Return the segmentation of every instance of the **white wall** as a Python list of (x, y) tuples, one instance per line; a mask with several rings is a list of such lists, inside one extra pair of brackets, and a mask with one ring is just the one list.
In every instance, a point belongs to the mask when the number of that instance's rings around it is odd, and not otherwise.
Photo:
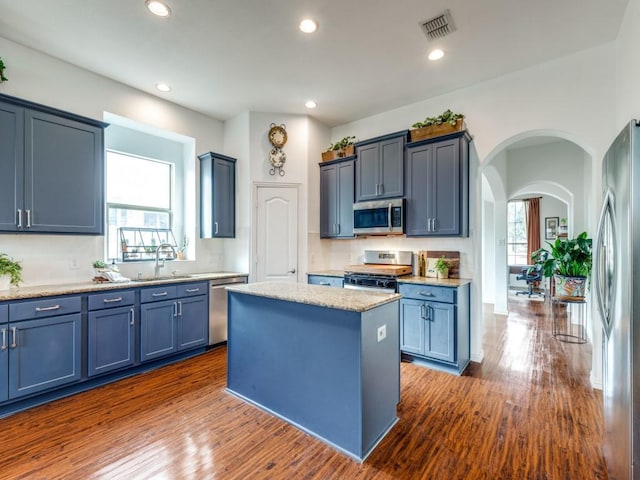
[(608, 140), (611, 142), (626, 123), (633, 119), (640, 119), (640, 95), (637, 81), (640, 76), (640, 63), (638, 59), (638, 45), (640, 45), (640, 0), (629, 0), (629, 2), (616, 44), (616, 50), (615, 54), (616, 62), (615, 76), (616, 80), (616, 114), (614, 131), (610, 132)]
[[(0, 51), (5, 62), (9, 67), (9, 81), (0, 85), (0, 92), (96, 119), (103, 120), (106, 111), (138, 122), (195, 139), (196, 152), (222, 151), (223, 124), (219, 121), (176, 105), (162, 99), (123, 85), (0, 37)], [(92, 276), (92, 262), (103, 257), (103, 237), (36, 235), (0, 235), (0, 250), (22, 262), (23, 268), (24, 285), (30, 285), (88, 281)], [(175, 269), (182, 272), (210, 271), (215, 265), (211, 263), (210, 247), (209, 242), (196, 239), (195, 247), (198, 260), (175, 263)], [(153, 271), (149, 261), (136, 264), (135, 269), (147, 274)], [(79, 268), (71, 268), (74, 262)]]

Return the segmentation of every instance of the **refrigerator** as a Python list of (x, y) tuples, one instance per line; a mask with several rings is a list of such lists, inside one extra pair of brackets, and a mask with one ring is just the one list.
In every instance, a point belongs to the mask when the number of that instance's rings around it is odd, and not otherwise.
[(640, 126), (634, 119), (622, 130), (608, 150), (603, 160), (603, 204), (600, 216), (594, 254), (594, 294), (603, 328), (603, 390), (604, 412), (604, 452), (610, 480), (640, 480), (640, 326)]

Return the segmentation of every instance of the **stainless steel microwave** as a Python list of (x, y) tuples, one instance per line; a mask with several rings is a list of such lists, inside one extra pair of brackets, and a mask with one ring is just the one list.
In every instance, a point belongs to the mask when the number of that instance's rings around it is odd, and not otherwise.
[(353, 204), (354, 234), (359, 235), (381, 235), (404, 234), (404, 199), (390, 199), (385, 200), (362, 202)]

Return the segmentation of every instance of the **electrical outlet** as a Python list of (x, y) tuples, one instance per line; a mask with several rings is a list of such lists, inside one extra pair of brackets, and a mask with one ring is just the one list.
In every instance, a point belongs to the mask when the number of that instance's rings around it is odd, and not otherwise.
[(69, 262), (69, 266), (70, 270), (77, 270), (80, 268), (76, 257), (72, 257)]
[(386, 338), (386, 324), (385, 324), (381, 326), (380, 326), (377, 331), (377, 341), (380, 342)]

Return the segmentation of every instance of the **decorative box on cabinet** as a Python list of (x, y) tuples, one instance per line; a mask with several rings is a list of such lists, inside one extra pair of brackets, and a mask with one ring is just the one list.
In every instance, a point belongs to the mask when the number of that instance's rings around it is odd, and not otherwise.
[(407, 236), (468, 236), (469, 186), (469, 143), (471, 139), (466, 130), (458, 133), (407, 144), (405, 173), (406, 177), (406, 225), (405, 232)]
[(236, 159), (213, 152), (209, 152), (198, 156), (200, 163), (201, 225), (201, 238), (235, 238), (235, 169)]
[(409, 360), (451, 373), (461, 374), (469, 363), (470, 357), (470, 283), (454, 287), (399, 283), (398, 292), (403, 295), (400, 305), (401, 310), (400, 319), (400, 348), (404, 359)]
[(136, 315), (134, 290), (126, 290), (88, 295), (88, 344), (87, 348), (88, 362), (88, 377), (109, 372), (133, 365), (135, 361), (135, 329)]
[(0, 94), (0, 231), (15, 232), (86, 234), (103, 234), (103, 207), (104, 129), (108, 124), (16, 98)]
[(9, 399), (14, 399), (72, 383), (81, 379), (81, 296), (65, 296), (9, 304), (8, 342), (9, 356)]
[(339, 288), (343, 288), (344, 282), (344, 277), (335, 277), (322, 275), (308, 274), (308, 284), (313, 284), (318, 285), (335, 287)]
[(402, 131), (356, 143), (356, 202), (399, 197), (404, 196), (404, 148), (408, 131)]
[(320, 238), (353, 238), (353, 214), (355, 171), (355, 156), (352, 156), (333, 161), (320, 164)]

